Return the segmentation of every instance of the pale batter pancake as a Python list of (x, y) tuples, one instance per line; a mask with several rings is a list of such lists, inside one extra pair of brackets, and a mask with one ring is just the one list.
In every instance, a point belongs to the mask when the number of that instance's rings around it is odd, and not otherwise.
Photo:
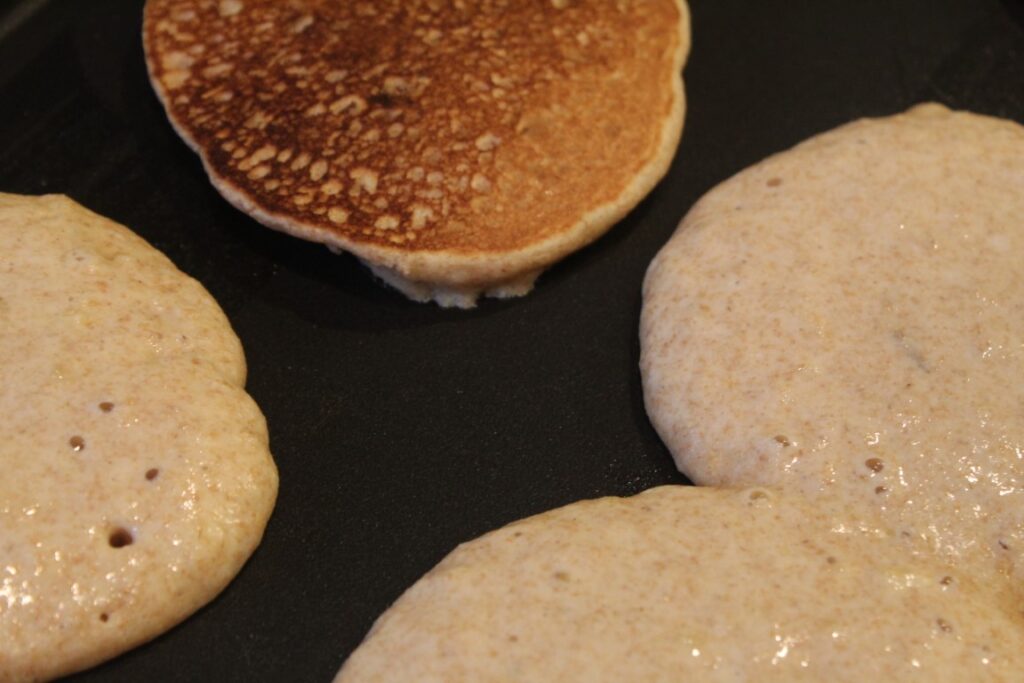
[(152, 82), (176, 130), (201, 157), (213, 184), (228, 201), (269, 227), (355, 254), (383, 279), (414, 299), (470, 307), (479, 295), (515, 296), (527, 293), (541, 270), (597, 238), (633, 208), (666, 172), (682, 131), (684, 104), (681, 72), (689, 47), (689, 18), (683, 0), (378, 0), (374, 2), (311, 0), (148, 0), (145, 10), (144, 42)]
[(879, 511), (891, 526), (970, 570), (1012, 576), (1010, 587), (1020, 595), (1024, 574), (1024, 128), (1012, 122), (924, 105), (899, 116), (854, 122), (764, 161), (716, 187), (695, 206), (651, 266), (645, 285), (641, 331), (643, 380), (648, 414), (684, 473), (699, 484), (779, 486), (813, 498), (842, 500), (869, 515)]
[(663, 486), (630, 499), (608, 498), (575, 504), (519, 522), (459, 547), (399, 599), (377, 622), (336, 678), (337, 683), (431, 682), (446, 683), (567, 682), (786, 681), (1013, 680), (1024, 667), (1024, 618), (971, 579), (926, 557), (913, 557), (900, 537), (847, 523), (842, 511), (762, 490), (724, 490)]
[(241, 346), (220, 309), (205, 290), (132, 232), (60, 196), (28, 197), (0, 194), (0, 459), (0, 681), (44, 680), (88, 667), (160, 634), (213, 598), (237, 572), (259, 542), (276, 496), (277, 479), (262, 415), (244, 390), (245, 364)]

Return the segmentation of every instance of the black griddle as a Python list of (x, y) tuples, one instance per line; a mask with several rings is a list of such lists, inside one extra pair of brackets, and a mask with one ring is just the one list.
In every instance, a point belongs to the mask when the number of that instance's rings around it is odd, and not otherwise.
[(640, 288), (646, 266), (697, 197), (744, 167), (813, 135), (858, 117), (892, 114), (924, 99), (1024, 122), (1024, 4), (1019, 0), (692, 0), (693, 48), (685, 73), (688, 104), (683, 142), (668, 176), (631, 215), (602, 239), (546, 272), (528, 298), (506, 301), (485, 300), (473, 311), (416, 304), (379, 285), (355, 259), (268, 230), (231, 208), (208, 184), (197, 157), (172, 132), (146, 78), (140, 36), (142, 0), (29, 0), (0, 4), (0, 191), (34, 194), (60, 192), (132, 228), (207, 287), (224, 308), (247, 351), (250, 391), (267, 417), (281, 480), (279, 500), (262, 545), (222, 596), (171, 632), (73, 680), (80, 681), (328, 681), (382, 611), (457, 544), (519, 518), (589, 497), (632, 494), (659, 484), (685, 483), (645, 416), (637, 365)]

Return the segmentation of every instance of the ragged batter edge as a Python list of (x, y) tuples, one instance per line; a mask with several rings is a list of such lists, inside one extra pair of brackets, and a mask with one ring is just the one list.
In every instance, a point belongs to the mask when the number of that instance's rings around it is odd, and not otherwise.
[[(174, 130), (199, 156), (210, 182), (230, 204), (265, 226), (305, 240), (323, 243), (335, 253), (343, 251), (353, 254), (379, 278), (411, 299), (420, 302), (434, 302), (444, 307), (472, 308), (480, 297), (506, 298), (522, 296), (531, 291), (537, 278), (547, 267), (597, 239), (623, 218), (648, 194), (667, 172), (682, 135), (685, 110), (685, 95), (682, 74), (690, 48), (690, 24), (688, 7), (684, 0), (672, 0), (679, 13), (678, 43), (670, 76), (671, 108), (661, 130), (656, 153), (633, 177), (615, 198), (585, 213), (574, 225), (524, 247), (496, 253), (466, 249), (410, 250), (354, 240), (315, 223), (296, 219), (284, 213), (269, 210), (238, 185), (217, 173), (204, 149), (190, 134), (186, 123), (176, 117), (170, 96), (159, 79), (152, 59), (146, 59), (150, 80)], [(144, 17), (143, 35), (150, 55), (149, 37), (148, 13)], [(555, 7), (565, 4), (554, 0)]]

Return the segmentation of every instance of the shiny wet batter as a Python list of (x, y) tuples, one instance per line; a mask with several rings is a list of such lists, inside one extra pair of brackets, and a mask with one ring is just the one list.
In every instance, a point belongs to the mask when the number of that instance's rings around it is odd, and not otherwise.
[(654, 262), (646, 279), (641, 330), (643, 377), (648, 414), (683, 472), (701, 485), (775, 485), (820, 500), (840, 500), (867, 516), (879, 513), (893, 531), (1014, 593), (1019, 602), (1024, 583), (1024, 128), (1014, 123), (925, 105), (899, 116), (856, 122), (815, 138), (740, 173), (702, 198)]
[(579, 503), (518, 522), (459, 547), (386, 611), (340, 672), (335, 683), (564, 681), (607, 682), (744, 681), (1013, 680), (1024, 665), (1024, 618), (969, 575), (947, 567), (927, 552), (917, 556), (901, 536), (852, 522), (842, 509), (760, 489), (725, 490), (674, 486), (654, 489), (629, 499), (609, 498)]
[(245, 365), (241, 347), (219, 307), (204, 289), (133, 233), (60, 196), (28, 197), (0, 194), (0, 467), (0, 681), (44, 680), (84, 668), (158, 635), (213, 598), (229, 582), (259, 542), (277, 492), (277, 473), (268, 451), (266, 426), (259, 410), (244, 391)]

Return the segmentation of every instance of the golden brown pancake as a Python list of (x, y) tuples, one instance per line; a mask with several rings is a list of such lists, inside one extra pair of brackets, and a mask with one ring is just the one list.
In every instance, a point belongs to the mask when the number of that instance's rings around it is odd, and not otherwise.
[(0, 504), (0, 682), (46, 680), (96, 664), (162, 633), (214, 598), (236, 574), (259, 542), (276, 497), (277, 478), (262, 414), (243, 389), (246, 371), (242, 348), (220, 308), (206, 290), (132, 232), (60, 196), (24, 197), (0, 193)]
[(478, 295), (511, 296), (527, 293), (540, 270), (598, 237), (639, 202), (665, 173), (681, 134), (684, 106), (681, 72), (689, 46), (688, 14), (683, 0), (537, 0), (509, 3), (492, 0), (390, 0), (375, 2), (300, 0), (149, 0), (145, 8), (144, 41), (152, 82), (180, 136), (199, 153), (214, 185), (230, 202), (269, 227), (355, 254), (380, 276), (412, 298), (470, 307)]

